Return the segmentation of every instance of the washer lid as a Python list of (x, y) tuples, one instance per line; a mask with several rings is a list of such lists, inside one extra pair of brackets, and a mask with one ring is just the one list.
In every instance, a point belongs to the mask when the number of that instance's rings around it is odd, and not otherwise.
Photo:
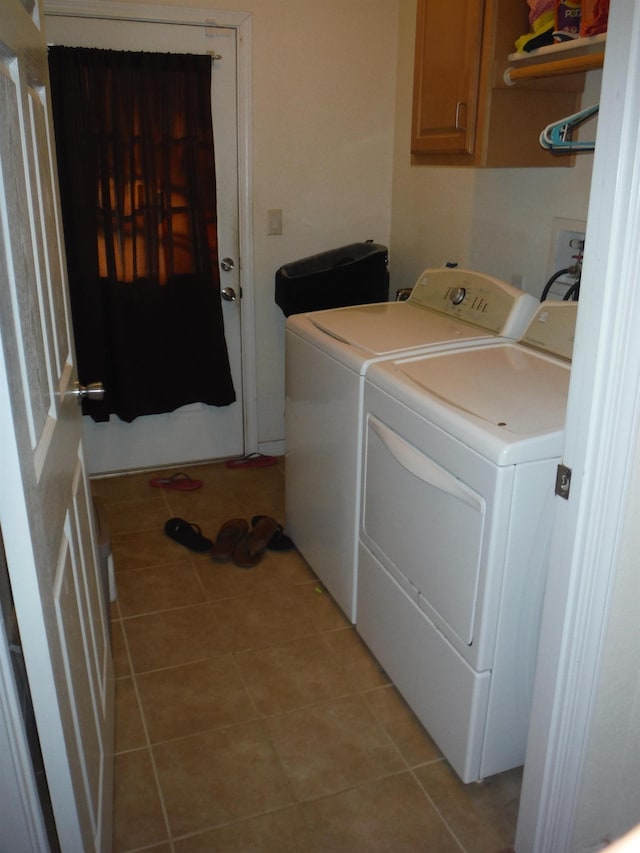
[(495, 335), (481, 328), (423, 307), (406, 302), (392, 302), (357, 306), (316, 312), (307, 315), (312, 324), (320, 331), (350, 346), (356, 347), (373, 357), (400, 353), (420, 347), (439, 344), (472, 342)]

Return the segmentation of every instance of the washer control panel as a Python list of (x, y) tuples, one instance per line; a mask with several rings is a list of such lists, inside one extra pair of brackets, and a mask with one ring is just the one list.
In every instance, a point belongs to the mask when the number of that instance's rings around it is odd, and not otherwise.
[(498, 334), (513, 337), (519, 337), (539, 304), (534, 297), (503, 281), (483, 273), (457, 268), (426, 269), (418, 279), (408, 300), (412, 304), (433, 310)]

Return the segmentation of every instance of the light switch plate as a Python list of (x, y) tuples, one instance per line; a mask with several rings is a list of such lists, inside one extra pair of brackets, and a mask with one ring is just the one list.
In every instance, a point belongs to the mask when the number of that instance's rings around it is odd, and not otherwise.
[(282, 220), (282, 209), (272, 209), (267, 211), (267, 235), (282, 235), (283, 231)]

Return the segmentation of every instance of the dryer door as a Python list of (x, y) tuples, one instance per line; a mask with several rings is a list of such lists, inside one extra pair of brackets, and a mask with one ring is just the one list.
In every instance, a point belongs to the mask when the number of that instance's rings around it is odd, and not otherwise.
[(474, 640), (485, 527), (487, 508), (483, 495), (451, 473), (372, 415), (367, 419), (363, 513), (363, 532), (368, 544), (382, 559), (406, 589), (414, 589), (418, 604), (449, 638), (470, 646)]

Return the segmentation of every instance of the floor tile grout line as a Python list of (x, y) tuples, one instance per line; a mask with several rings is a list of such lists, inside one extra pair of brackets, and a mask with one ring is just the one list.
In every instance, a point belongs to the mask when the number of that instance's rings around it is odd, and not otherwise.
[[(266, 721), (286, 716), (293, 713), (301, 713), (354, 696), (362, 698), (364, 694), (360, 691), (336, 694), (314, 702), (269, 714), (264, 714), (259, 711), (249, 690), (246, 690), (251, 701), (255, 716), (245, 719), (195, 731), (158, 740), (149, 739), (148, 746), (153, 747), (198, 737), (211, 732), (218, 732), (227, 731), (251, 722)], [(409, 771), (445, 760), (441, 757), (415, 764), (411, 764), (400, 754), (404, 764), (404, 770)], [(188, 663), (151, 671), (152, 673), (165, 672), (171, 669), (178, 669), (192, 664)], [(384, 725), (367, 709), (376, 723), (384, 732), (386, 737), (390, 737)], [(141, 747), (133, 747), (121, 751), (121, 753), (134, 752)], [(204, 658), (193, 663), (200, 663), (210, 658)], [(143, 676), (149, 673), (137, 673)], [(130, 676), (121, 676), (122, 680)]]
[[(209, 733), (226, 731), (252, 723), (260, 721), (267, 721), (287, 716), (288, 714), (308, 711), (347, 698), (355, 696), (364, 696), (359, 692), (354, 693), (345, 693), (329, 697), (314, 703), (289, 709), (272, 714), (261, 714), (252, 699), (252, 704), (255, 715), (239, 721), (192, 731), (186, 734), (154, 740), (149, 737), (147, 747), (152, 748), (193, 738), (197, 738)], [(385, 775), (397, 775), (403, 772), (413, 772), (423, 768), (442, 763), (446, 761), (443, 755), (415, 763), (409, 762), (396, 745), (384, 724), (373, 715), (375, 721), (385, 734), (398, 753), (403, 763), (403, 768), (397, 771), (393, 771)], [(126, 749), (119, 750), (117, 754), (133, 753), (140, 750), (141, 746), (132, 746)], [(121, 676), (119, 680), (124, 680), (132, 676)], [(143, 704), (138, 699), (141, 709)], [(163, 672), (166, 670), (158, 670), (155, 672)]]
[[(138, 670), (134, 670), (137, 675), (145, 675), (151, 673), (161, 672), (172, 669), (199, 663), (203, 661), (231, 655), (239, 655), (276, 649), (283, 645), (280, 643), (260, 646), (255, 646), (239, 649), (227, 649), (214, 654), (205, 654), (176, 663), (172, 663), (165, 666), (160, 666), (150, 669)], [(293, 638), (288, 642), (295, 643), (295, 642), (317, 637), (317, 634), (302, 634)], [(120, 620), (123, 624), (127, 622), (142, 617), (125, 617)], [(171, 611), (156, 611), (153, 615), (157, 615)]]
[(261, 731), (269, 744), (286, 785), (286, 788), (291, 801), (290, 806), (299, 806), (299, 802), (295, 792), (292, 778), (287, 772), (281, 756), (275, 744), (266, 724), (266, 718), (260, 717), (258, 721)]
[(370, 706), (365, 697), (366, 693), (371, 691), (358, 691), (358, 694), (361, 698), (364, 705), (368, 712), (381, 730), (390, 744), (398, 755), (406, 770), (410, 771), (412, 767), (409, 763), (385, 724), (377, 715)]
[(415, 768), (410, 771), (417, 784), (422, 791), (425, 797), (431, 805), (440, 818), (443, 824), (455, 842), (463, 853), (467, 853), (466, 849), (452, 828), (439, 807), (437, 805), (417, 775), (415, 771), (418, 768)]
[(196, 577), (198, 585), (204, 597), (204, 600), (208, 602), (211, 600), (208, 595), (200, 573), (198, 570), (198, 566), (196, 561), (192, 558), (190, 558), (190, 563), (192, 567)]
[(136, 566), (129, 569), (121, 570), (117, 575), (131, 576), (138, 573), (154, 571), (161, 571), (161, 570), (181, 567), (187, 562), (195, 569), (194, 559), (188, 553), (182, 558), (178, 557), (174, 560), (170, 562), (154, 563), (147, 565)]
[[(193, 560), (188, 560), (198, 578), (198, 586), (203, 592), (203, 600), (174, 605), (133, 613), (122, 614), (120, 618), (131, 619), (166, 612), (183, 608), (205, 604), (221, 605), (230, 601), (236, 601), (241, 598), (250, 596), (262, 598), (264, 593), (260, 592), (253, 593), (241, 592), (234, 595), (227, 595), (223, 597), (216, 597), (209, 595), (203, 584), (197, 565)], [(122, 576), (129, 576), (139, 572), (160, 571), (166, 568), (174, 568), (185, 560), (177, 560), (172, 563), (153, 564), (148, 566), (143, 566), (121, 571)], [(307, 579), (291, 583), (283, 582), (268, 588), (268, 592), (277, 593), (278, 587), (287, 588), (301, 587), (310, 585), (315, 582)], [(339, 627), (317, 632), (320, 633), (329, 633), (342, 629)]]
[(250, 700), (254, 711), (258, 718), (263, 716), (259, 710), (254, 697), (248, 685), (237, 660), (236, 652), (231, 652), (232, 661), (233, 661), (234, 668)]
[(135, 670), (133, 666), (133, 660), (130, 649), (127, 634), (123, 624), (122, 628), (125, 647), (132, 679), (133, 686), (141, 718), (146, 747), (148, 750), (153, 774), (157, 790), (166, 831), (168, 844), (172, 853), (174, 853), (174, 847), (171, 836), (171, 828), (168, 814), (158, 772), (154, 752), (149, 733), (146, 716), (140, 693)]
[[(313, 626), (307, 630), (293, 636), (287, 640), (279, 640), (264, 644), (248, 646), (243, 648), (231, 649), (220, 652), (221, 656), (226, 653), (239, 654), (255, 651), (260, 651), (315, 637), (321, 638), (325, 635), (353, 629), (353, 626), (345, 625), (345, 626), (323, 630), (319, 630)], [(184, 604), (134, 615), (121, 615), (118, 620), (123, 623), (123, 627), (128, 623), (138, 619), (142, 619), (172, 612), (187, 610), (191, 608), (199, 608), (217, 604), (223, 601), (232, 599), (216, 600), (205, 599), (204, 601)], [(215, 657), (219, 655), (205, 655), (185, 662), (189, 663), (209, 657)], [(156, 670), (143, 670), (141, 674)], [(255, 594), (255, 597), (262, 597), (261, 594)], [(213, 616), (217, 616), (214, 611)]]
[[(358, 790), (368, 785), (392, 778), (412, 775), (411, 770), (404, 768), (399, 770), (381, 774), (329, 792), (325, 792), (317, 796), (298, 800), (292, 792), (292, 800), (289, 804), (220, 822), (211, 824), (200, 829), (178, 835), (173, 838), (174, 841), (181, 841), (191, 838), (196, 838), (201, 835), (229, 826), (238, 826), (248, 821), (268, 815), (293, 809), (299, 810), (307, 828), (311, 828), (306, 820), (304, 806), (323, 801)], [(467, 852), (461, 847), (461, 851)], [(459, 846), (459, 841), (455, 839)], [(440, 817), (439, 812), (435, 809)]]
[(384, 780), (395, 778), (402, 776), (413, 776), (412, 770), (405, 767), (397, 770), (386, 772), (382, 772), (371, 777), (345, 786), (344, 788), (339, 788), (333, 791), (325, 792), (317, 796), (303, 799), (297, 801), (298, 806), (310, 803), (314, 803), (332, 798), (352, 791), (356, 791), (369, 785), (377, 783)]
[(146, 851), (157, 851), (158, 847), (167, 844), (170, 848), (173, 853), (174, 853), (174, 848), (169, 841), (165, 842), (160, 842), (160, 846), (158, 843), (152, 843), (141, 846), (126, 849), (121, 853), (146, 853)]
[(244, 823), (248, 820), (258, 819), (263, 817), (292, 809), (298, 809), (300, 804), (293, 802), (290, 804), (258, 812), (248, 817), (240, 817), (219, 823), (211, 824), (203, 828), (178, 835), (175, 836), (174, 841), (182, 841), (198, 837), (217, 830), (227, 827), (238, 826)]

